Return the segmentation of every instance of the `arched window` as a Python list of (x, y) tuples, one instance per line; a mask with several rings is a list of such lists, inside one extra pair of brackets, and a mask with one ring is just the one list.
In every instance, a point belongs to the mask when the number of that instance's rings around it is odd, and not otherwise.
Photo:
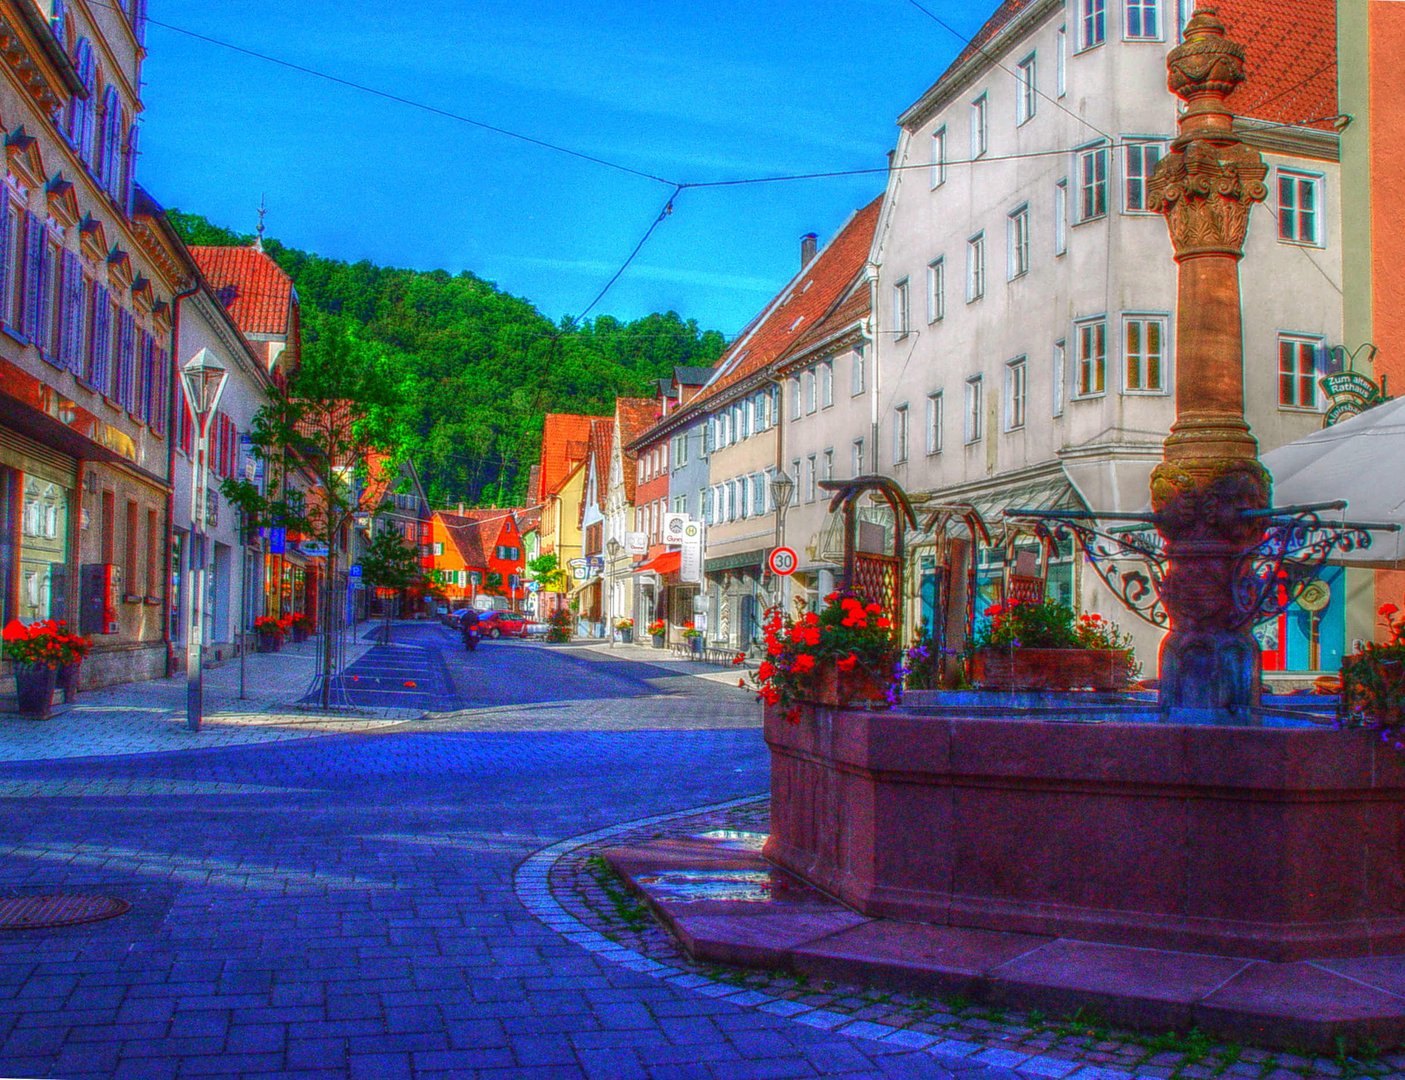
[(65, 134), (84, 162), (91, 163), (94, 147), (96, 90), (97, 86), (96, 66), (91, 45), (87, 39), (79, 39), (74, 50), (74, 66), (79, 78), (85, 89), (86, 96), (75, 96), (70, 99)]

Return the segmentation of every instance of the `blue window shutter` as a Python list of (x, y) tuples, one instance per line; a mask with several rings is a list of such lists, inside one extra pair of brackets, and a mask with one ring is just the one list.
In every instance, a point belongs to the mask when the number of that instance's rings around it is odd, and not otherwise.
[(124, 155), (120, 196), (123, 206), (129, 215), (133, 212), (134, 202), (133, 202), (138, 155), (139, 129), (135, 122), (128, 128)]
[(76, 375), (82, 374), (82, 359), (83, 301), (85, 294), (80, 258), (74, 253), (65, 251), (63, 335), (63, 365)]
[(121, 384), (122, 392), (121, 403), (134, 418), (138, 411), (138, 388), (135, 348), (135, 320), (132, 312), (122, 308), (119, 312), (119, 343), (121, 370)]
[(44, 251), (46, 231), (43, 224), (34, 214), (26, 212), (23, 278), (22, 330), (37, 346), (42, 326), (44, 287)]
[(96, 285), (94, 289), (93, 342), (93, 382), (95, 387), (106, 396), (112, 396), (111, 363), (111, 312), (107, 287)]

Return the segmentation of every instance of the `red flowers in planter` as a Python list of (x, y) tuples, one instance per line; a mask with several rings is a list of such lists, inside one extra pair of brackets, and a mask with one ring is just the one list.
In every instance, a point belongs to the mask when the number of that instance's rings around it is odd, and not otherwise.
[(43, 667), (56, 668), (80, 662), (91, 648), (91, 640), (79, 634), (69, 632), (67, 620), (46, 620), (25, 624), (12, 619), (0, 633), (3, 644), (3, 655), (16, 663)]

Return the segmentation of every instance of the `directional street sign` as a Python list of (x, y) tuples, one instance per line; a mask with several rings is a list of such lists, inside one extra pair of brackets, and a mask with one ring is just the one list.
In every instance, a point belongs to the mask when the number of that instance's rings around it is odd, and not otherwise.
[(781, 546), (772, 550), (768, 557), (768, 566), (772, 573), (778, 576), (788, 576), (794, 573), (798, 565), (798, 558), (796, 553), (791, 547)]

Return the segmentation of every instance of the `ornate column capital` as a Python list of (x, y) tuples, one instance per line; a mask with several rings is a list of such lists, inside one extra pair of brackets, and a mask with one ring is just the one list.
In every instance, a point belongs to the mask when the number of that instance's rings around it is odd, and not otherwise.
[(1148, 207), (1166, 217), (1177, 260), (1198, 255), (1225, 255), (1241, 259), (1251, 205), (1267, 199), (1267, 166), (1258, 152), (1243, 145), (1233, 133), (1233, 115), (1225, 99), (1244, 79), (1244, 49), (1228, 38), (1212, 7), (1199, 7), (1186, 27), (1186, 41), (1168, 54), (1168, 88), (1188, 104), (1179, 121), (1179, 135), (1148, 183)]

